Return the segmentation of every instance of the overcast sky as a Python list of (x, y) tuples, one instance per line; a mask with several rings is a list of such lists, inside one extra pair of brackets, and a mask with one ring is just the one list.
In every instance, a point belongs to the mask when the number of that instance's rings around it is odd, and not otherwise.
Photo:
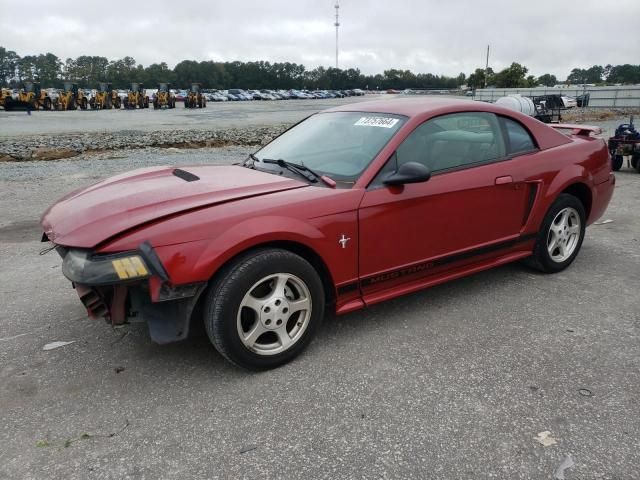
[[(487, 43), (491, 45), (490, 66), (497, 71), (514, 61), (524, 64), (535, 76), (551, 72), (563, 80), (573, 67), (629, 63), (637, 64), (640, 60), (640, 0), (483, 0), (396, 0), (390, 1), (340, 0), (340, 68), (358, 67), (364, 73), (377, 73), (390, 68), (410, 69), (415, 72), (454, 75), (484, 66)], [(114, 59), (131, 56), (144, 66), (165, 60), (171, 68), (182, 59), (226, 61), (242, 60), (292, 61), (311, 68), (320, 65), (331, 66), (335, 64), (334, 0), (190, 0), (186, 2), (153, 0), (83, 2), (76, 0), (32, 0), (24, 5), (13, 2), (4, 3), (0, 17), (0, 45), (21, 55), (51, 52), (64, 59), (81, 55), (98, 55)]]

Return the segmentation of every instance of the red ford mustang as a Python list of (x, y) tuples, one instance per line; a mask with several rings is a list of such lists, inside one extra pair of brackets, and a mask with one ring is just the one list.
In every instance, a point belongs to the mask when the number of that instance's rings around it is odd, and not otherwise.
[(569, 266), (580, 250), (586, 226), (601, 217), (609, 202), (615, 185), (605, 141), (591, 136), (595, 127), (564, 126), (566, 134), (524, 115), (485, 103), (460, 100), (411, 98), (353, 104), (315, 114), (292, 128), (239, 165), (149, 168), (117, 176), (59, 199), (42, 217), (43, 241), (51, 241), (63, 258), (63, 273), (73, 284), (89, 314), (115, 324), (146, 320), (153, 340), (161, 344), (185, 338), (193, 321), (203, 321), (214, 347), (229, 360), (245, 368), (261, 369), (279, 366), (302, 351), (317, 330), (327, 307), (339, 314), (522, 258), (543, 272), (557, 272)]

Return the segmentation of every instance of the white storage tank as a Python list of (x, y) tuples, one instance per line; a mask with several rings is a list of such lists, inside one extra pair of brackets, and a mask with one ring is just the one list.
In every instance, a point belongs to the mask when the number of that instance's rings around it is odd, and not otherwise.
[(506, 108), (517, 111), (529, 116), (536, 116), (536, 111), (535, 106), (532, 100), (528, 97), (524, 97), (520, 95), (511, 95), (499, 98), (495, 103), (500, 106)]

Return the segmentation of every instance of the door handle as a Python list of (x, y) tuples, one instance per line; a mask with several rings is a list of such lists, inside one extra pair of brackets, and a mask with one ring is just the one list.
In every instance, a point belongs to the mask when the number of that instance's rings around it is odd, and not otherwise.
[(508, 175), (506, 176), (497, 177), (495, 180), (495, 185), (500, 185), (509, 184), (513, 183), (513, 179), (512, 176)]

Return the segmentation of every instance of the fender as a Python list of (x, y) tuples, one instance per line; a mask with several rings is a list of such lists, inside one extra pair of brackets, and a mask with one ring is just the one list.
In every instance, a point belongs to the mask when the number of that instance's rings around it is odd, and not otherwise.
[(538, 195), (536, 202), (539, 205), (534, 205), (531, 212), (535, 212), (529, 220), (526, 230), (528, 232), (537, 232), (540, 227), (547, 212), (551, 205), (560, 194), (571, 185), (578, 183), (584, 184), (590, 190), (593, 196), (593, 176), (585, 167), (579, 164), (569, 164), (557, 173), (548, 185), (542, 184), (542, 190)]
[(278, 241), (289, 241), (299, 243), (316, 252), (328, 266), (327, 261), (314, 246), (326, 238), (325, 234), (310, 224), (294, 218), (282, 216), (263, 216), (245, 220), (226, 231), (209, 244), (199, 257), (194, 267), (194, 272), (198, 272), (198, 276), (205, 275), (208, 280), (217, 270), (229, 260), (241, 252), (262, 244)]
[[(357, 212), (354, 210), (308, 220), (301, 220), (284, 216), (268, 215), (247, 219), (222, 231), (215, 237), (189, 242), (155, 247), (156, 251), (169, 275), (171, 283), (175, 285), (190, 283), (194, 281), (207, 281), (229, 260), (240, 253), (257, 246), (277, 242), (293, 242), (314, 252), (325, 265), (334, 286), (343, 283), (356, 281), (358, 273), (358, 245)], [(343, 234), (349, 239), (347, 248), (341, 247), (339, 240)]]

